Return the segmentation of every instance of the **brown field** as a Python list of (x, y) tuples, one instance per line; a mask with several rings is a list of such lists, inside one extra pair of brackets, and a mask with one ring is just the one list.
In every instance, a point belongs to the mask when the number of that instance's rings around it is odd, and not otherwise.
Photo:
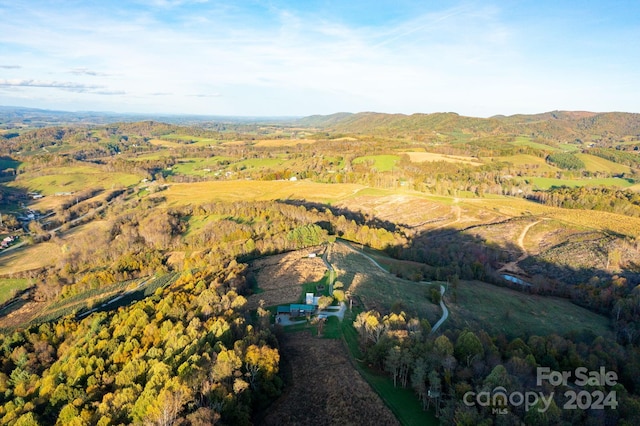
[(354, 184), (327, 184), (317, 183), (307, 180), (303, 180), (295, 182), (285, 181), (263, 181), (236, 180), (232, 181), (219, 181), (184, 183), (171, 183), (167, 190), (160, 192), (157, 196), (166, 198), (167, 202), (171, 205), (199, 204), (214, 201), (270, 200), (281, 199), (306, 199), (311, 201), (332, 202), (349, 197), (361, 190), (366, 186)]
[(0, 275), (7, 275), (37, 269), (54, 263), (61, 256), (61, 250), (59, 246), (52, 242), (45, 242), (30, 246), (25, 246), (7, 252), (0, 257)]
[(26, 324), (43, 312), (49, 304), (48, 302), (37, 302), (31, 299), (27, 300), (27, 298), (23, 296), (15, 305), (10, 305), (0, 313), (0, 329), (13, 329)]
[(299, 144), (312, 144), (317, 141), (313, 139), (274, 139), (272, 140), (261, 140), (255, 141), (254, 146), (261, 147), (290, 147), (295, 146)]
[(303, 283), (320, 281), (326, 271), (326, 267), (320, 257), (308, 258), (309, 253), (315, 252), (319, 254), (325, 249), (320, 246), (279, 255), (270, 256), (254, 261), (251, 266), (251, 271), (255, 276), (259, 288), (262, 292), (249, 296), (248, 301), (248, 308), (253, 309), (257, 308), (260, 300), (264, 300), (266, 306), (274, 306), (279, 304), (296, 302), (300, 297)]
[(510, 216), (516, 216), (532, 214), (552, 218), (569, 225), (595, 230), (601, 230), (631, 236), (636, 236), (640, 234), (640, 218), (631, 217), (603, 211), (589, 210), (566, 209), (548, 206), (525, 200), (511, 197), (497, 198), (464, 199), (460, 204), (473, 205), (504, 214)]
[(223, 142), (221, 145), (224, 146), (236, 146), (249, 145), (251, 144), (250, 141), (238, 140), (234, 141)]
[(282, 370), (289, 383), (283, 395), (268, 409), (265, 418), (258, 424), (271, 425), (398, 425), (398, 421), (378, 396), (363, 379), (351, 364), (342, 340), (333, 340), (314, 337), (305, 332), (283, 334), (281, 340)]
[(400, 154), (405, 154), (409, 156), (410, 161), (415, 162), (429, 162), (442, 161), (456, 163), (462, 163), (477, 166), (484, 164), (476, 158), (472, 157), (459, 156), (453, 155), (446, 155), (437, 153), (421, 152), (403, 152)]
[(453, 219), (450, 207), (438, 202), (431, 201), (424, 198), (404, 194), (400, 195), (378, 196), (357, 196), (337, 204), (352, 210), (359, 210), (378, 219), (406, 225), (412, 227), (416, 227), (438, 219), (444, 220), (448, 218)]
[(69, 230), (63, 233), (57, 241), (42, 242), (34, 245), (28, 245), (14, 249), (0, 255), (0, 275), (8, 275), (31, 270), (54, 264), (59, 259), (66, 248), (64, 243), (73, 239), (80, 235), (91, 235), (91, 233), (102, 231), (108, 226), (108, 222), (103, 220), (97, 220), (86, 224), (80, 225)]

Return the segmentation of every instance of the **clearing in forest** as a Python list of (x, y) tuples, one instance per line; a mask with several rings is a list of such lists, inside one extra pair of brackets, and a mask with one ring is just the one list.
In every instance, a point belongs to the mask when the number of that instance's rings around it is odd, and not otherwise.
[[(248, 308), (253, 309), (257, 308), (260, 300), (265, 300), (265, 306), (272, 306), (289, 303), (295, 303), (300, 297), (303, 284), (311, 282), (316, 282), (322, 279), (327, 269), (320, 256), (325, 249), (321, 247), (315, 247), (283, 254), (265, 257), (254, 261), (251, 265), (251, 272), (255, 279), (259, 292), (248, 297)], [(317, 257), (309, 258), (310, 253), (317, 253)]]
[(305, 332), (283, 333), (281, 338), (282, 370), (288, 383), (284, 393), (267, 411), (266, 416), (261, 423), (265, 425), (300, 424), (309, 425), (393, 425), (399, 424), (393, 414), (354, 368), (341, 340), (317, 338)]

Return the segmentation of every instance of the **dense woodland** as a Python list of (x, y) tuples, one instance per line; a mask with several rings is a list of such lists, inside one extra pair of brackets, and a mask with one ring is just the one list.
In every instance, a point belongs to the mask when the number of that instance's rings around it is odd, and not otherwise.
[[(4, 424), (250, 424), (282, 391), (279, 344), (270, 327), (270, 313), (262, 307), (250, 312), (245, 299), (258, 290), (248, 278), (248, 262), (260, 257), (329, 243), (341, 238), (380, 250), (394, 258), (420, 264), (407, 279), (448, 282), (454, 287), (459, 280), (477, 280), (519, 288), (500, 277), (499, 268), (521, 254), (513, 247), (496, 244), (472, 224), (465, 228), (418, 232), (408, 225), (335, 205), (303, 200), (193, 202), (187, 205), (167, 205), (163, 191), (168, 184), (212, 180), (270, 181), (295, 179), (334, 184), (355, 183), (375, 189), (403, 189), (452, 197), (510, 196), (564, 209), (605, 211), (640, 218), (638, 192), (612, 186), (592, 185), (540, 189), (533, 178), (567, 179), (616, 178), (634, 183), (639, 176), (637, 147), (640, 134), (638, 115), (555, 112), (538, 116), (496, 117), (484, 120), (449, 114), (394, 116), (367, 114), (314, 117), (287, 124), (210, 123), (196, 127), (152, 122), (69, 125), (31, 129), (6, 125), (1, 133), (3, 233), (19, 234), (32, 245), (49, 241), (64, 247), (63, 255), (52, 265), (16, 274), (35, 281), (29, 297), (64, 307), (108, 287), (142, 280), (158, 280), (145, 296), (112, 310), (72, 310), (3, 331), (0, 337), (0, 421)], [(483, 330), (445, 327), (435, 335), (425, 318), (411, 318), (397, 308), (386, 312), (364, 309), (354, 322), (364, 356), (373, 370), (386, 372), (397, 387), (411, 387), (427, 409), (437, 405), (443, 424), (480, 424), (639, 424), (640, 417), (640, 273), (637, 236), (590, 230), (521, 264), (531, 276), (531, 294), (562, 297), (611, 319), (615, 340), (592, 335), (492, 335)], [(564, 411), (561, 392), (545, 415), (516, 409), (503, 417), (461, 403), (465, 391), (505, 386), (512, 390), (535, 389), (535, 368), (542, 365), (557, 370), (604, 367), (619, 374), (617, 410)], [(19, 204), (29, 204), (28, 185), (46, 178), (53, 168), (135, 176), (136, 185), (115, 184), (85, 188), (47, 213), (47, 220), (22, 227), (17, 220)], [(577, 252), (595, 253), (607, 267), (573, 268), (557, 260)], [(593, 172), (575, 153), (588, 154), (629, 168)], [(408, 151), (466, 157), (467, 161), (411, 161)], [(66, 240), (59, 233), (85, 226), (91, 229)], [(428, 398), (429, 391), (441, 392), (439, 402)], [(288, 142), (281, 144), (260, 144), (260, 140)], [(392, 158), (391, 167), (375, 157)], [(535, 159), (524, 165), (512, 158)], [(572, 152), (557, 152), (569, 144)]]

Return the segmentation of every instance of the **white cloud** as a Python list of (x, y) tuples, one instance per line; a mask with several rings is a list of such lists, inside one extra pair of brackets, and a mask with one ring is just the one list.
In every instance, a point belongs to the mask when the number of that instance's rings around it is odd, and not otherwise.
[(9, 79), (0, 79), (0, 86), (21, 87), (59, 88), (60, 89), (80, 92), (99, 88), (101, 86), (92, 85), (88, 85), (71, 82), (45, 81), (41, 80), (31, 80)]
[(94, 71), (84, 67), (79, 67), (81, 68), (74, 68), (69, 71), (69, 73), (77, 75), (98, 76), (107, 76), (110, 74), (96, 71)]
[[(12, 19), (3, 22), (0, 43), (8, 47), (3, 53), (4, 63), (20, 63), (19, 79), (0, 81), (2, 87), (54, 88), (84, 94), (83, 102), (93, 99), (110, 109), (127, 108), (156, 112), (267, 115), (292, 115), (369, 110), (410, 113), (452, 110), (465, 114), (487, 115), (517, 112), (527, 108), (537, 111), (558, 108), (558, 104), (573, 99), (584, 99), (584, 109), (595, 103), (595, 96), (580, 95), (580, 90), (593, 85), (596, 73), (582, 68), (579, 75), (562, 69), (559, 64), (547, 62), (522, 41), (527, 35), (522, 28), (504, 21), (501, 9), (470, 4), (419, 14), (408, 20), (389, 22), (384, 26), (358, 25), (320, 15), (265, 7), (261, 16), (246, 15), (231, 5), (205, 4), (192, 11), (190, 1), (152, 0), (143, 3), (154, 7), (133, 11), (103, 6), (102, 10), (63, 7), (58, 9), (36, 5), (11, 12)], [(602, 102), (615, 100), (615, 90), (605, 81), (598, 82)], [(638, 81), (628, 67), (618, 72), (619, 81)], [(2, 69), (15, 69), (10, 64)]]

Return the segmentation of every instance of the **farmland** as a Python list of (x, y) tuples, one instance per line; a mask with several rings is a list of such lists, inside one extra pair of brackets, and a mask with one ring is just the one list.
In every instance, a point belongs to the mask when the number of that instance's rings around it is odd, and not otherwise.
[(584, 162), (587, 171), (592, 172), (600, 172), (617, 174), (628, 173), (630, 172), (630, 167), (625, 165), (619, 164), (603, 158), (592, 155), (586, 154), (575, 154), (578, 158)]
[(481, 164), (477, 158), (460, 156), (452, 155), (447, 155), (435, 153), (425, 152), (415, 152), (406, 152), (402, 153), (409, 156), (410, 161), (419, 163), (424, 162), (428, 162), (441, 161), (455, 163), (460, 163), (472, 165), (479, 165)]
[(167, 190), (161, 193), (169, 205), (182, 205), (196, 202), (200, 203), (211, 201), (234, 200), (268, 200), (305, 198), (312, 201), (333, 202), (352, 196), (366, 187), (355, 184), (345, 184), (339, 185), (316, 183), (308, 181), (291, 182), (287, 181), (221, 181), (217, 182), (199, 182), (188, 184), (177, 183), (171, 184)]
[[(394, 416), (377, 395), (351, 366), (349, 358), (341, 341), (314, 338), (305, 332), (300, 333), (285, 334), (282, 339), (286, 356), (283, 368), (287, 377), (291, 384), (287, 392), (270, 409), (263, 421), (264, 425), (297, 424), (320, 425), (331, 424), (349, 424), (370, 425), (379, 424), (392, 425), (399, 424)], [(315, 386), (306, 386), (313, 382)]]
[(256, 309), (261, 299), (266, 307), (297, 302), (302, 292), (303, 284), (319, 281), (324, 275), (326, 267), (320, 257), (309, 258), (309, 254), (324, 250), (324, 248), (313, 248), (309, 250), (301, 250), (282, 255), (271, 256), (252, 262), (251, 269), (259, 292), (250, 296), (248, 300), (248, 306)]
[(399, 161), (399, 157), (394, 155), (376, 155), (374, 156), (368, 156), (358, 157), (353, 160), (354, 165), (355, 164), (370, 163), (374, 169), (381, 172), (385, 172), (393, 170), (397, 161)]
[(114, 187), (125, 187), (139, 182), (142, 177), (134, 174), (116, 172), (116, 173), (105, 171), (98, 167), (90, 166), (76, 166), (72, 167), (47, 168), (46, 172), (41, 175), (30, 177), (22, 175), (17, 179), (7, 184), (13, 187), (26, 188), (30, 191), (36, 191), (46, 195), (53, 195), (59, 192), (74, 192), (90, 188), (95, 188), (110, 189)]
[(34, 284), (31, 280), (23, 278), (0, 278), (0, 305), (3, 304), (15, 296), (16, 293), (29, 287)]
[[(537, 296), (506, 288), (502, 288), (476, 281), (465, 282), (458, 284), (456, 301), (452, 302), (451, 294), (446, 296), (453, 320), (461, 326), (489, 330), (493, 333), (503, 333), (512, 337), (522, 336), (576, 333), (596, 336), (611, 337), (613, 331), (609, 319), (578, 306), (564, 299)], [(450, 288), (449, 293), (454, 292)]]

